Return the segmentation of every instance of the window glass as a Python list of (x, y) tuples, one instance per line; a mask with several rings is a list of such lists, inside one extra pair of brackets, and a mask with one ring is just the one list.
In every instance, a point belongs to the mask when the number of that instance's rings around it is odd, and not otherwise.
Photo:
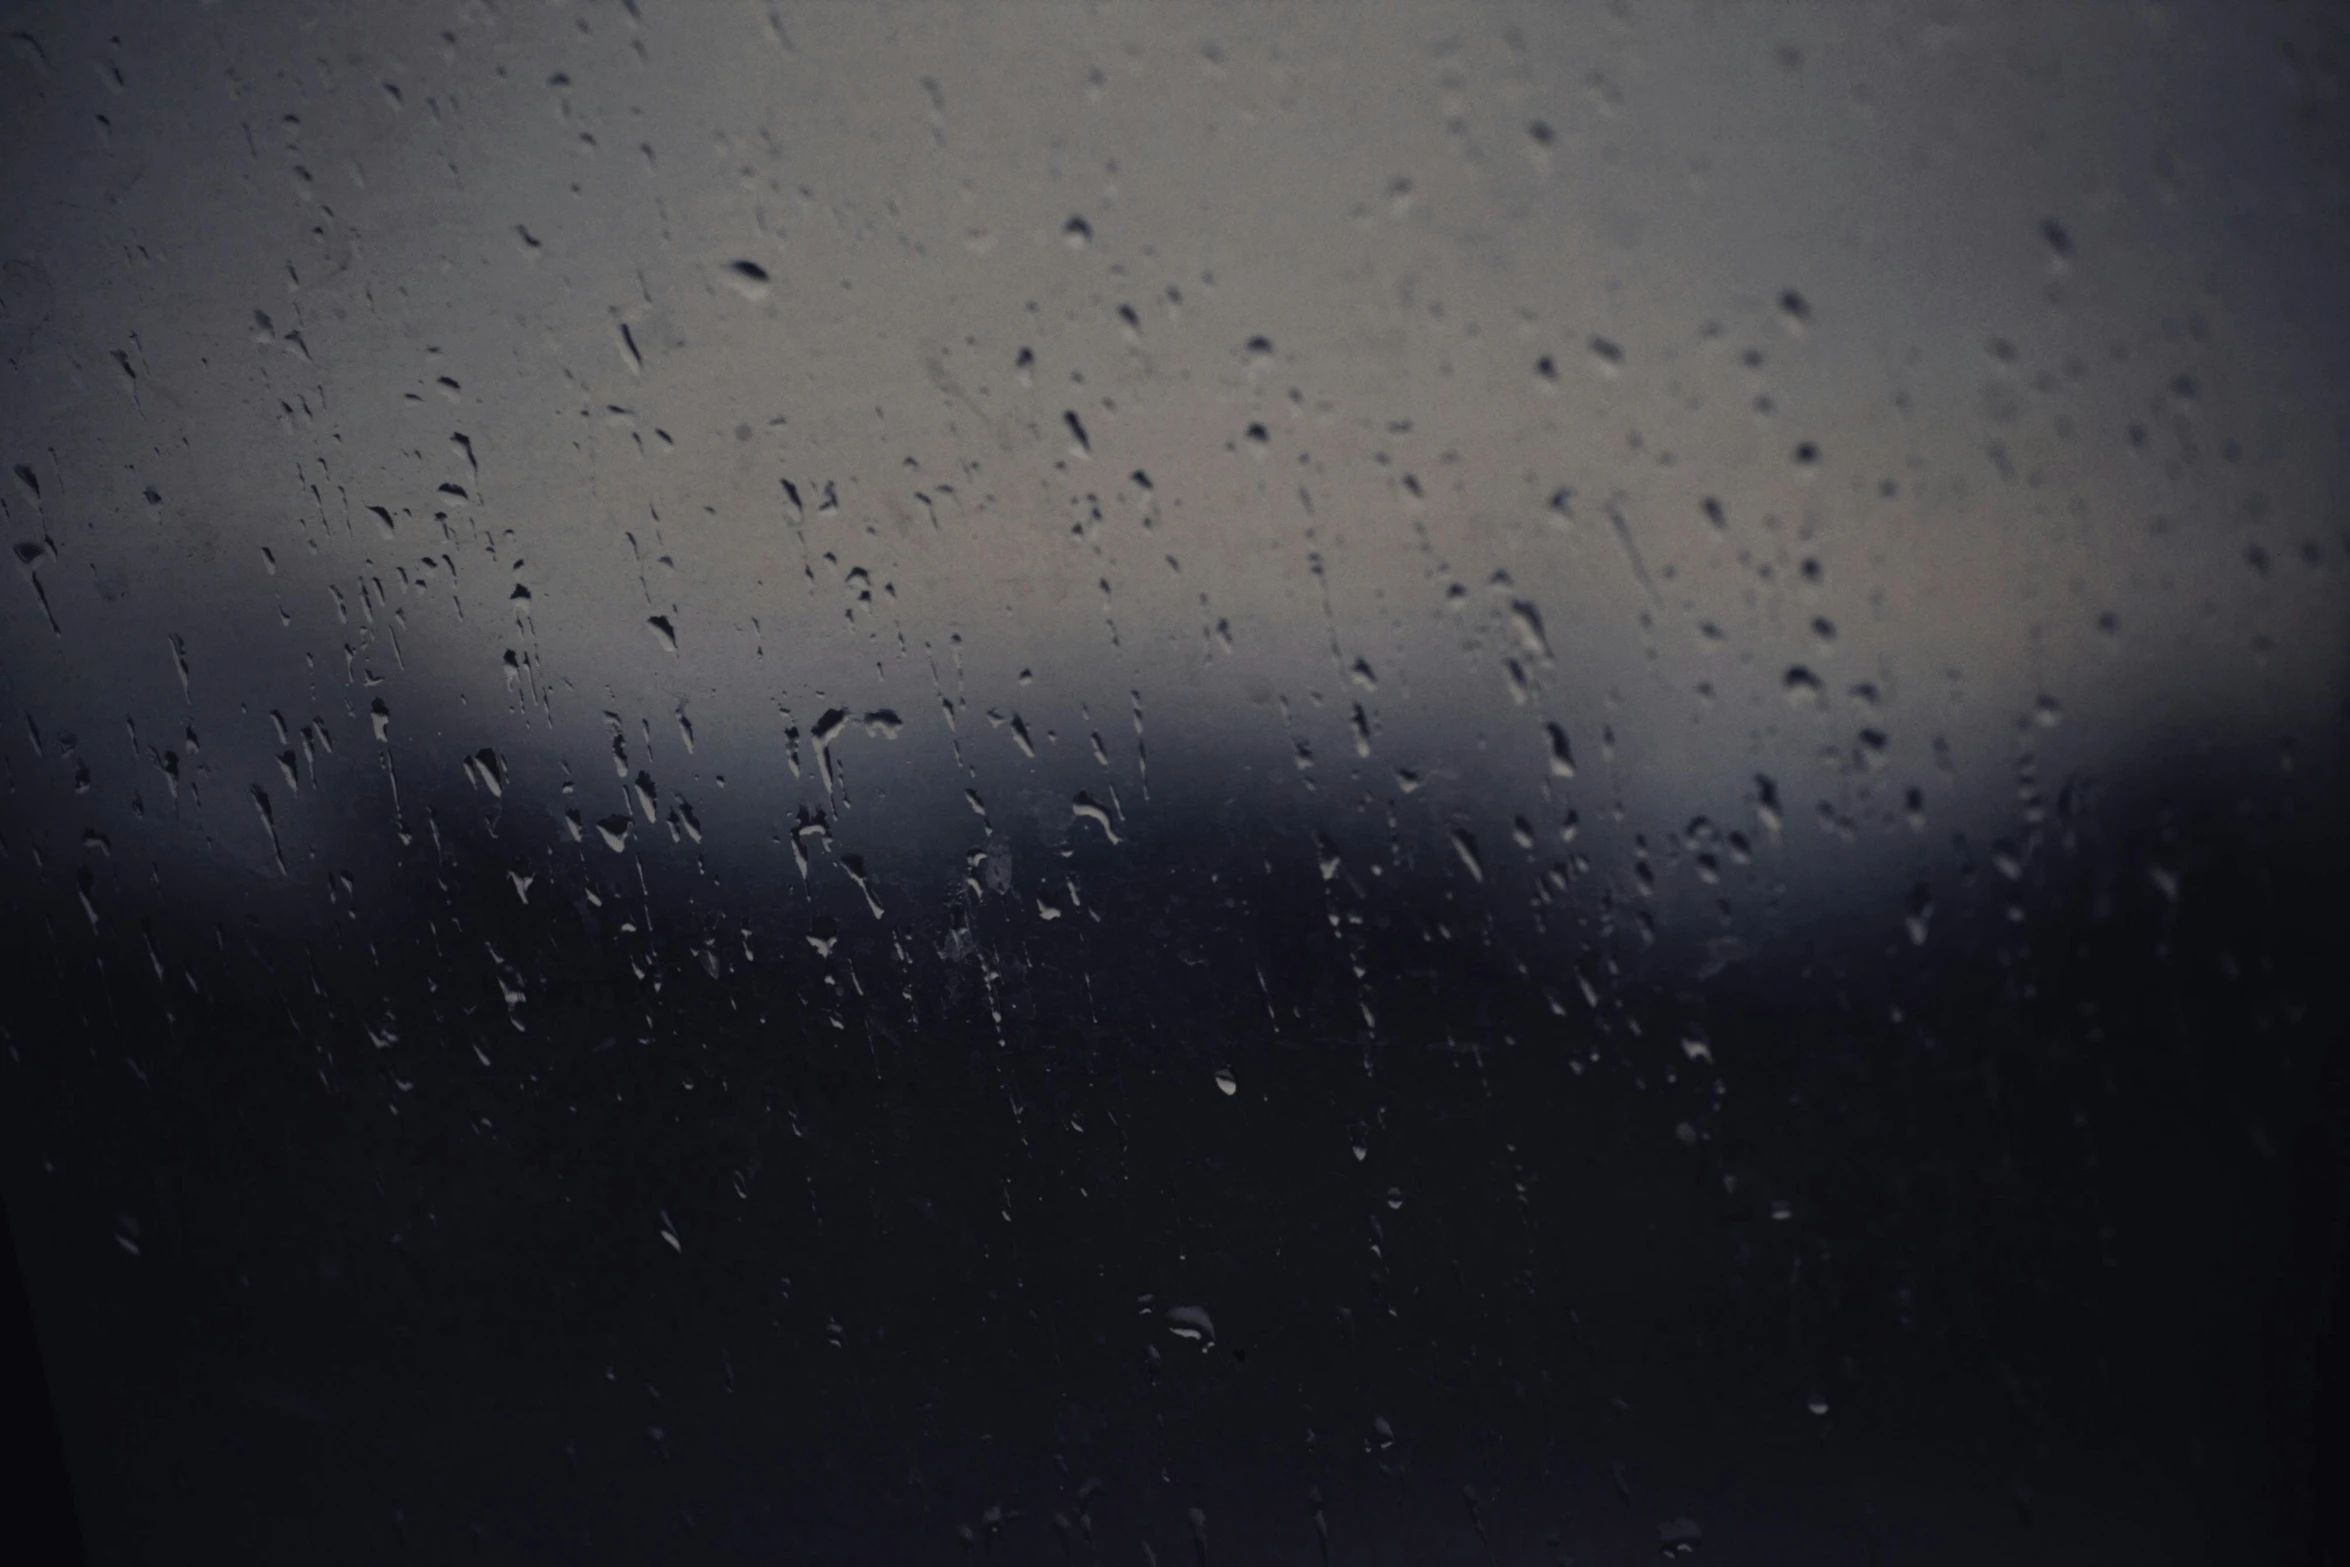
[(1, 1175), (89, 1559), (1398, 1561), (2291, 1559), (2310, 1550), (2341, 1270), (2345, 389), (2343, 24), (2323, 5), (795, 5), (474, 1), (441, 5), (20, 6), (0, 63), (0, 512), (17, 577), (0, 620)]

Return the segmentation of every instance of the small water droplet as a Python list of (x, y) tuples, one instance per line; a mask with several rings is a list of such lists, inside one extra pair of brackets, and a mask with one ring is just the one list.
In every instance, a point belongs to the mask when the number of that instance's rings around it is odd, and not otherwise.
[(1166, 1309), (1165, 1316), (1170, 1331), (1177, 1336), (1201, 1343), (1204, 1349), (1215, 1340), (1215, 1331), (1211, 1316), (1202, 1306), (1180, 1305)]
[(1451, 830), (1451, 840), (1458, 856), (1475, 881), (1482, 883), (1485, 879), (1485, 871), (1480, 852), (1474, 836), (1466, 829), (1457, 827)]
[(758, 263), (745, 259), (737, 259), (727, 264), (721, 273), (727, 284), (743, 297), (753, 302), (764, 300), (770, 292), (771, 279), (765, 268)]

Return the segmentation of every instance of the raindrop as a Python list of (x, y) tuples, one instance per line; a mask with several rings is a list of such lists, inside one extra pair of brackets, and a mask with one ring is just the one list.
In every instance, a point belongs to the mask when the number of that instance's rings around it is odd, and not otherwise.
[(1202, 1307), (1191, 1305), (1178, 1305), (1167, 1309), (1164, 1315), (1171, 1333), (1176, 1336), (1200, 1343), (1204, 1349), (1214, 1342), (1215, 1330), (1210, 1314)]
[(738, 259), (726, 264), (723, 274), (727, 284), (744, 298), (753, 302), (764, 300), (770, 292), (771, 279), (766, 269), (757, 263), (746, 259)]
[(1459, 858), (1474, 880), (1481, 883), (1485, 880), (1485, 868), (1476, 840), (1466, 828), (1455, 827), (1451, 831), (1450, 838)]
[(1552, 657), (1539, 610), (1531, 603), (1523, 599), (1513, 601), (1510, 607), (1510, 619), (1522, 646), (1526, 652), (1546, 662)]
[(1922, 946), (1927, 942), (1929, 922), (1933, 911), (1933, 900), (1930, 889), (1922, 883), (1913, 888), (1908, 897), (1906, 908), (1905, 925), (1912, 945)]
[(1121, 841), (1108, 812), (1086, 793), (1080, 792), (1075, 797), (1072, 807), (1073, 818), (1090, 821), (1099, 827), (1109, 843), (1116, 845)]
[(1677, 1557), (1691, 1555), (1703, 1540), (1703, 1531), (1698, 1523), (1686, 1518), (1677, 1518), (1657, 1526), (1657, 1535), (1659, 1546), (1667, 1557)]
[(1570, 780), (1577, 775), (1567, 735), (1562, 727), (1555, 723), (1547, 723), (1545, 727), (1550, 743), (1549, 767), (1552, 776)]

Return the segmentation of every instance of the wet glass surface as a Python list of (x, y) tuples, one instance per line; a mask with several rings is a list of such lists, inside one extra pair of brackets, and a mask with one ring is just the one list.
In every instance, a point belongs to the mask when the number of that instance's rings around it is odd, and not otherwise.
[(472, 2), (438, 6), (12, 6), (0, 71), (0, 512), (16, 571), (0, 620), (5, 1193), (89, 1559), (1570, 1562), (2309, 1559), (2346, 1281), (2342, 938), (2348, 419), (2343, 21), (2325, 6), (795, 6)]

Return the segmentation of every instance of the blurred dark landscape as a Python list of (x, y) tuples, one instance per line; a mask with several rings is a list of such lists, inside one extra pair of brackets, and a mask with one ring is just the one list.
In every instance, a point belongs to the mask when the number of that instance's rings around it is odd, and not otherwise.
[[(1194, 1505), (1241, 1560), (1311, 1551), (1317, 1506), (1337, 1557), (1524, 1558), (1626, 1559), (1684, 1514), (1763, 1546), (1847, 1560), (2317, 1558), (2323, 1422), (2339, 1419), (2344, 1203), (2340, 839), (2327, 823), (2264, 820), (2225, 794), (2051, 825), (2034, 884), (1906, 951), (1825, 927), (1693, 985), (1653, 971), (1632, 934), (1596, 938), (1603, 1003), (1515, 968), (1439, 862), (1406, 868), (1404, 909), (1353, 940), (1385, 996), (1376, 1036), (1363, 1023), (1310, 838), (1268, 825), (1275, 874), (1206, 843), (1122, 845), (1075, 964), (1014, 947), (976, 976), (866, 919), (819, 956), (800, 919), (756, 920), (711, 973), (690, 938), (612, 945), (517, 900), (495, 860), (453, 852), (423, 923), (358, 944), (280, 922), (88, 921), (38, 881), (12, 890), (11, 951), (40, 954), (12, 988), (11, 1194), (94, 1560), (169, 1557), (186, 1538), (237, 1539), (286, 1556), (663, 1556), (686, 1530), (714, 1555), (882, 1559), (940, 1554), (962, 1529), (1010, 1560), (1140, 1538), (1181, 1559)], [(486, 944), (524, 976), (526, 1032), (474, 956)], [(1167, 1307), (1205, 1307), (1213, 1339), (1172, 1337)], [(196, 955), (204, 981), (153, 973), (148, 952)], [(1200, 966), (1262, 982), (1202, 989)]]

